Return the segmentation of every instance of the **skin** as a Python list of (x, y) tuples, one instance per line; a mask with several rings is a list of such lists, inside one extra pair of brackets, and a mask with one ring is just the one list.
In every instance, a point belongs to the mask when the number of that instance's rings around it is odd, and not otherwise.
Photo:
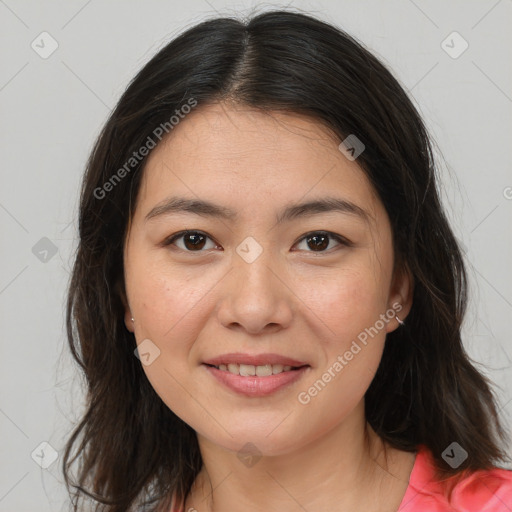
[[(124, 251), (126, 299), (125, 327), (134, 332), (138, 344), (148, 338), (161, 354), (142, 369), (163, 402), (196, 431), (204, 463), (185, 506), (199, 512), (237, 510), (293, 512), (300, 510), (397, 510), (406, 489), (415, 455), (387, 447), (365, 421), (364, 396), (379, 365), (387, 333), (399, 327), (396, 318), (391, 319), (308, 404), (299, 403), (298, 394), (309, 389), (365, 329), (375, 325), (380, 316), (398, 302), (401, 306), (399, 317), (404, 320), (411, 307), (412, 285), (408, 272), (395, 267), (391, 227), (385, 210), (357, 161), (349, 161), (338, 149), (339, 142), (320, 122), (294, 113), (265, 113), (243, 106), (215, 104), (194, 109), (149, 155)], [(223, 387), (202, 365), (203, 360), (229, 352), (261, 353), (274, 352), (307, 362), (310, 367), (300, 380), (266, 397), (246, 397)], [(236, 211), (237, 220), (202, 217), (193, 213), (174, 213), (144, 220), (150, 210), (170, 195), (207, 200)], [(367, 212), (368, 220), (346, 212), (325, 212), (276, 224), (276, 214), (288, 204), (332, 196), (348, 200)], [(259, 257), (249, 264), (235, 250), (248, 235), (254, 238), (263, 249)], [(186, 236), (165, 247), (164, 240), (187, 228), (209, 236), (197, 250)], [(347, 246), (329, 237), (321, 249), (304, 236), (327, 230), (351, 241)], [(257, 447), (259, 458), (252, 466), (245, 465), (236, 454), (248, 441)]]

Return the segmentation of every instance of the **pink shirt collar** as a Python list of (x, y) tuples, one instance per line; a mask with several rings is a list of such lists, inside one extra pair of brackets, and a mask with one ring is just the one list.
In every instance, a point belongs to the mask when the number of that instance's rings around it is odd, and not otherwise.
[(498, 468), (477, 471), (463, 478), (457, 476), (441, 481), (436, 480), (434, 476), (434, 467), (432, 454), (425, 445), (420, 445), (417, 452), (415, 462), (410, 477), (408, 487), (399, 508), (399, 512), (505, 512), (512, 512), (512, 471)]

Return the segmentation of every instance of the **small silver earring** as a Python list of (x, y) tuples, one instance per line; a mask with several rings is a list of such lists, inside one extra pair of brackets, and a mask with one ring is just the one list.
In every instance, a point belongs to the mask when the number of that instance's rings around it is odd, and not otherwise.
[(132, 316), (131, 318), (132, 322), (134, 322), (134, 318)]
[(398, 323), (399, 323), (400, 326), (403, 326), (405, 322), (401, 320), (398, 316), (399, 315), (395, 315), (396, 318)]

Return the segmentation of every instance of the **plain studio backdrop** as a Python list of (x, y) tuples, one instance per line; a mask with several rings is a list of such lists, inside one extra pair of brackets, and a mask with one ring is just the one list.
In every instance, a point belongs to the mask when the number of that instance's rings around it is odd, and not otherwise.
[[(169, 40), (183, 30), (212, 15), (249, 14), (258, 3), (248, 1), (200, 0), (102, 1), (97, 0), (49, 1), (0, 0), (0, 113), (1, 155), (0, 221), (1, 231), (0, 301), (1, 348), (0, 369), (0, 511), (41, 512), (68, 510), (69, 501), (60, 471), (63, 447), (68, 433), (83, 410), (82, 383), (68, 353), (64, 324), (64, 302), (72, 255), (76, 246), (78, 190), (87, 157), (105, 120), (132, 77)], [(502, 414), (509, 429), (512, 422), (512, 229), (512, 180), (510, 147), (512, 138), (512, 0), (446, 1), (395, 0), (389, 1), (308, 1), (261, 3), (256, 12), (287, 6), (309, 12), (350, 32), (386, 63), (411, 95), (445, 159), (440, 159), (444, 202), (457, 237), (462, 243), (469, 271), (471, 300), (464, 330), (464, 343), (470, 355), (496, 383)]]

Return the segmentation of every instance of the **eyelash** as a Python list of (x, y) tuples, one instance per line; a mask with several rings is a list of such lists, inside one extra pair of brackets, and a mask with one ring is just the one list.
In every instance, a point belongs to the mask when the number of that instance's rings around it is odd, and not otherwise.
[[(316, 235), (323, 235), (335, 240), (342, 246), (350, 247), (353, 244), (345, 238), (332, 232), (319, 230), (321, 231), (311, 231), (302, 236), (294, 245), (298, 244), (309, 237)], [(178, 239), (190, 234), (199, 234), (213, 241), (213, 238), (201, 231), (195, 230), (183, 230), (167, 238), (162, 245), (167, 246), (171, 245)], [(180, 251), (191, 253), (196, 253), (207, 252), (204, 250), (192, 251), (184, 249), (178, 248)], [(321, 251), (305, 251), (308, 252), (321, 254), (324, 253), (329, 253), (334, 249), (330, 249)]]

